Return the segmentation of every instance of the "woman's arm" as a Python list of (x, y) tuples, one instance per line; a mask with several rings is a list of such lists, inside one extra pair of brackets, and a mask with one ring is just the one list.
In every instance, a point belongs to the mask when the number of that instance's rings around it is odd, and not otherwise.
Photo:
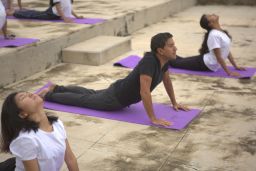
[(214, 49), (213, 50), (215, 55), (218, 62), (222, 67), (227, 74), (227, 75), (232, 76), (237, 76), (235, 77), (240, 76), (240, 74), (236, 72), (232, 72), (228, 69), (226, 64), (222, 57), (221, 58), (221, 53), (220, 48), (216, 48)]
[(230, 51), (228, 58), (231, 64), (238, 70), (245, 70), (245, 68), (237, 66), (236, 62), (235, 61), (231, 52)]
[(80, 19), (85, 17), (81, 16), (78, 16), (72, 9), (72, 15), (79, 19), (80, 17)]
[(181, 109), (187, 111), (190, 109), (187, 107), (177, 103), (175, 97), (175, 95), (173, 87), (172, 82), (169, 75), (169, 71), (168, 70), (164, 73), (163, 80), (164, 86), (167, 93), (173, 105), (173, 107), (176, 111), (177, 110)]
[(61, 18), (62, 20), (63, 18), (64, 22), (69, 23), (73, 23), (73, 20), (72, 19), (65, 16), (61, 8), (61, 4), (59, 3), (55, 5), (56, 7), (57, 12)]
[(2, 28), (2, 31), (5, 39), (8, 39), (7, 30), (7, 21), (6, 19), (5, 23)]
[(16, 0), (18, 1), (18, 5), (20, 9), (22, 9), (22, 5), (21, 0)]
[(12, 7), (12, 0), (7, 0), (7, 9), (11, 9)]
[(69, 170), (70, 171), (79, 171), (79, 170), (76, 158), (72, 151), (68, 141), (66, 138), (66, 146), (65, 157), (65, 161)]
[(40, 171), (38, 163), (38, 160), (36, 159), (31, 160), (23, 161), (24, 166), (25, 170), (26, 171)]

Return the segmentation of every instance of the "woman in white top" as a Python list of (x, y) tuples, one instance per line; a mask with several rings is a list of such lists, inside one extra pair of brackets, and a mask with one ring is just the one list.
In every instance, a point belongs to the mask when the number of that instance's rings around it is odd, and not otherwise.
[(83, 16), (79, 16), (73, 11), (72, 6), (73, 0), (50, 0), (49, 4), (49, 8), (45, 11), (30, 10), (24, 9), (26, 10), (17, 10), (11, 13), (8, 13), (8, 15), (12, 15), (17, 18), (25, 19), (29, 19), (48, 20), (57, 20), (61, 19), (65, 22), (68, 23), (72, 23), (74, 18), (83, 18)]
[(73, 22), (71, 18), (83, 18), (83, 16), (78, 16), (74, 11), (73, 9), (72, 11), (72, 6), (73, 0), (50, 0), (50, 6), (52, 6), (52, 10), (54, 14), (58, 16), (66, 22), (69, 23), (69, 22)]
[[(13, 0), (2, 0), (2, 2), (5, 7), (7, 15), (9, 14), (7, 13), (11, 13), (15, 11), (15, 5), (13, 4)], [(20, 10), (23, 8), (22, 5), (21, 0), (17, 0), (17, 3)]]
[(1, 119), (2, 145), (1, 150), (4, 152), (11, 152), (16, 158), (16, 166), (15, 171), (59, 171), (65, 161), (69, 170), (72, 171), (79, 171), (76, 159), (69, 145), (63, 124), (57, 117), (46, 114), (43, 108), (43, 101), (41, 97), (35, 94), (24, 92), (10, 94), (5, 100), (2, 108)]
[(15, 37), (15, 35), (8, 35), (7, 32), (7, 23), (6, 16), (5, 7), (2, 2), (1, 0), (0, 1), (0, 28), (3, 34), (5, 39), (14, 39)]
[(5, 7), (3, 5), (1, 0), (0, 1), (0, 27), (2, 30), (6, 22), (6, 16)]
[(199, 71), (211, 71), (215, 72), (221, 68), (223, 68), (227, 75), (232, 76), (240, 76), (240, 74), (236, 72), (231, 72), (227, 67), (225, 60), (228, 59), (234, 67), (238, 70), (246, 70), (242, 67), (239, 67), (236, 63), (230, 51), (231, 37), (228, 32), (222, 29), (219, 23), (219, 16), (213, 14), (209, 15), (203, 14), (200, 20), (200, 26), (207, 31), (205, 34), (201, 49), (199, 51), (200, 55), (189, 57), (184, 58), (179, 56), (174, 60), (170, 61), (170, 66), (183, 69)]

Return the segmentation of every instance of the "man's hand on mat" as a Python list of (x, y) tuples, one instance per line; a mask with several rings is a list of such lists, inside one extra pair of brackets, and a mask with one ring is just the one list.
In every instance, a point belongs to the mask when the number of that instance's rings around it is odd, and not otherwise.
[(174, 110), (178, 111), (179, 110), (189, 111), (190, 110), (187, 106), (180, 104), (174, 104), (173, 106)]
[(227, 75), (234, 77), (238, 77), (241, 76), (239, 73), (235, 72), (231, 72)]
[(238, 67), (240, 66), (236, 67), (236, 70), (239, 70), (243, 71), (247, 70), (243, 67)]
[(163, 119), (152, 119), (151, 122), (155, 125), (157, 125), (167, 127), (171, 125), (171, 123), (170, 122)]

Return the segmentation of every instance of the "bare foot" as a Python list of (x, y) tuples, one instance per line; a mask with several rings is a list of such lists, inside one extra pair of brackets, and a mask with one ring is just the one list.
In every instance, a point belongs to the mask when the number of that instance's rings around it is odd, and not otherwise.
[(48, 88), (51, 93), (57, 85), (53, 83), (51, 83), (51, 84)]
[(51, 84), (50, 86), (44, 89), (39, 92), (38, 93), (38, 94), (43, 100), (45, 97), (45, 96), (48, 92), (52, 92), (56, 86), (56, 84)]
[(6, 15), (9, 16), (13, 16), (13, 15), (15, 11), (14, 9), (6, 9)]

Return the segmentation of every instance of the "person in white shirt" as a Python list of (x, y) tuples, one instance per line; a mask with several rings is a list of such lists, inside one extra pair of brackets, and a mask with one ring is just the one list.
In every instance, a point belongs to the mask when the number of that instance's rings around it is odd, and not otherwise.
[(49, 8), (45, 11), (30, 10), (26, 9), (22, 10), (17, 10), (13, 12), (8, 13), (8, 15), (13, 16), (17, 18), (25, 19), (29, 19), (48, 20), (60, 20), (60, 19), (67, 23), (71, 23), (75, 22), (72, 20), (75, 18), (79, 18), (77, 19), (83, 18), (83, 16), (79, 16), (73, 11), (72, 6), (73, 0), (50, 0), (49, 4)]
[(73, 9), (72, 11), (72, 6), (73, 0), (50, 0), (50, 5), (52, 6), (52, 10), (54, 14), (58, 16), (66, 22), (69, 23), (69, 22), (73, 22), (71, 18), (83, 18), (83, 16), (78, 16), (74, 11)]
[(6, 14), (5, 7), (1, 0), (0, 1), (0, 28), (3, 34), (5, 40), (6, 39), (14, 39), (15, 37), (16, 36), (12, 34), (8, 35), (7, 32), (7, 23)]
[[(13, 13), (15, 10), (16, 5), (13, 4), (13, 0), (2, 0), (3, 6), (4, 4), (6, 12), (7, 16), (9, 13)], [(21, 0), (17, 0), (18, 7), (20, 10), (23, 9), (22, 5)]]
[(16, 166), (15, 171), (59, 171), (65, 161), (69, 170), (70, 171), (79, 171), (77, 161), (69, 145), (67, 138), (65, 129), (62, 122), (56, 117), (45, 113), (43, 106), (43, 99), (38, 95), (26, 92), (17, 92), (9, 95), (5, 100), (3, 104), (1, 116), (1, 123), (2, 141), (1, 152), (11, 152), (16, 158)]
[(2, 30), (6, 22), (6, 16), (5, 7), (3, 5), (1, 0), (0, 1), (0, 27)]
[(231, 72), (227, 67), (225, 60), (228, 59), (234, 67), (238, 70), (245, 70), (245, 68), (238, 66), (235, 61), (230, 50), (231, 38), (227, 31), (223, 30), (220, 25), (219, 20), (219, 16), (213, 14), (209, 15), (203, 14), (200, 20), (200, 26), (207, 31), (205, 34), (202, 46), (199, 51), (200, 55), (189, 57), (184, 58), (179, 56), (178, 55), (176, 59), (169, 62), (170, 66), (176, 68), (199, 71), (211, 71), (216, 72), (222, 67), (227, 74), (227, 75), (232, 76), (240, 76), (240, 74), (236, 72)]

